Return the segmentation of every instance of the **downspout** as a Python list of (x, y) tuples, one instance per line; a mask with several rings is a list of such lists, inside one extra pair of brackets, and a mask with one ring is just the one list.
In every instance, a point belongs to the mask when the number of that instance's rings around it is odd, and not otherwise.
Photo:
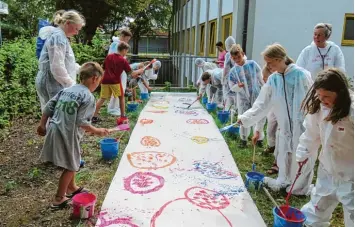
[(244, 20), (243, 29), (243, 34), (242, 43), (242, 47), (246, 55), (247, 39), (248, 22), (249, 8), (249, 0), (245, 0), (244, 11), (244, 17), (243, 22)]

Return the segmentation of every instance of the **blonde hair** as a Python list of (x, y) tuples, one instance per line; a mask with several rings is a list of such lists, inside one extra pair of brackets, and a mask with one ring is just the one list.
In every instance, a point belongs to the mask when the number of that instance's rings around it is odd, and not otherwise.
[(332, 33), (332, 25), (328, 23), (319, 23), (313, 28), (316, 29), (323, 28), (324, 30), (324, 32), (326, 39), (329, 39)]
[(100, 77), (104, 74), (104, 70), (102, 68), (98, 63), (94, 62), (87, 62), (82, 65), (79, 71), (80, 81), (84, 81), (93, 77)]
[(284, 60), (286, 65), (288, 65), (295, 62), (288, 56), (284, 47), (277, 43), (274, 43), (274, 44), (267, 46), (265, 50), (262, 52), (262, 56), (267, 57), (273, 59), (279, 59)]
[(55, 25), (59, 25), (58, 20), (63, 14), (64, 14), (65, 10), (60, 10), (56, 11), (53, 15), (53, 24)]
[(239, 53), (243, 54), (244, 52), (242, 48), (239, 44), (233, 44), (230, 50), (230, 54), (234, 56), (238, 54)]
[(71, 11), (66, 11), (62, 14), (56, 14), (54, 21), (55, 24), (59, 25), (64, 24), (67, 22), (73, 23), (76, 24), (81, 24), (83, 27), (85, 24), (85, 18), (78, 12), (74, 10), (69, 10)]

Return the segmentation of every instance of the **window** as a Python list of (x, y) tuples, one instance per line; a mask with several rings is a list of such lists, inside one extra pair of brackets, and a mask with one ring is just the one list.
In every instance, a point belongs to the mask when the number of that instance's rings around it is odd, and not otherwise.
[(179, 37), (179, 41), (180, 39), (182, 41), (179, 45), (179, 52), (182, 53), (184, 52), (184, 45), (186, 45), (185, 41), (183, 44), (184, 37), (185, 39), (185, 30), (184, 30), (181, 32), (182, 36), (183, 37)]
[(190, 45), (191, 47), (190, 40), (190, 29), (185, 30), (187, 31), (187, 33), (186, 37), (184, 37), (186, 41), (185, 41), (187, 48), (187, 49), (186, 53), (190, 53)]
[(352, 13), (346, 13), (344, 18), (344, 22), (342, 38), (342, 43), (340, 43), (344, 46), (353, 46), (354, 44), (354, 14)]
[(190, 51), (191, 54), (194, 54), (195, 48), (195, 27), (192, 27), (191, 31), (192, 35)]
[(200, 27), (200, 44), (199, 55), (202, 56), (204, 55), (204, 45), (205, 29), (205, 24), (201, 24)]
[(224, 43), (227, 38), (228, 37), (232, 35), (232, 14), (228, 14), (230, 15), (226, 15), (222, 17), (222, 43)]
[(216, 41), (216, 20), (209, 22), (209, 40), (208, 51), (208, 55), (214, 57), (216, 54), (216, 45), (215, 47)]

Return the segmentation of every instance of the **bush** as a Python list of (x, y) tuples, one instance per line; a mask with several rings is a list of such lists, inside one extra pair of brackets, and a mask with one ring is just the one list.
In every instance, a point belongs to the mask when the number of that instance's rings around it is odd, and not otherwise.
[(29, 39), (19, 38), (12, 41), (6, 42), (3, 45), (0, 49), (0, 129), (3, 129), (4, 127), (9, 125), (11, 119), (21, 116), (32, 114), (38, 114), (40, 109), (39, 101), (38, 103), (35, 86), (35, 79), (37, 71), (37, 65), (38, 63), (35, 54), (35, 39)]
[[(35, 54), (35, 46), (36, 38), (31, 39), (17, 38), (15, 40), (4, 42), (0, 49), (0, 131), (0, 137), (3, 137), (5, 127), (9, 126), (12, 119), (28, 115), (35, 116), (39, 116), (40, 112), (40, 106), (35, 87), (35, 80), (38, 70), (38, 61)], [(89, 61), (95, 61), (102, 63), (106, 54), (105, 46), (106, 48), (108, 42), (109, 41), (98, 35), (94, 37), (92, 46), (72, 43), (73, 49), (76, 59), (79, 64)]]

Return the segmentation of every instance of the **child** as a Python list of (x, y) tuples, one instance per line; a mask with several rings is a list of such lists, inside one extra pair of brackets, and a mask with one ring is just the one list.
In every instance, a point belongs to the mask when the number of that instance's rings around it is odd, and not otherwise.
[[(150, 91), (152, 91), (152, 89), (149, 85), (149, 80), (156, 80), (158, 76), (159, 69), (161, 68), (161, 63), (160, 61), (156, 61), (146, 70), (142, 76), (136, 79), (132, 79), (129, 86), (134, 89), (132, 90), (133, 94), (133, 100), (135, 101), (139, 101), (141, 100), (136, 100), (136, 92), (135, 88), (137, 85), (140, 89), (140, 92), (143, 93), (147, 93)], [(156, 72), (157, 70), (157, 73), (154, 72)]]
[[(232, 92), (237, 93), (238, 114), (242, 114), (252, 107), (252, 106), (259, 94), (261, 88), (264, 83), (262, 80), (261, 71), (260, 67), (255, 61), (251, 60), (244, 60), (244, 53), (240, 45), (234, 44), (230, 50), (230, 54), (232, 59), (236, 64), (231, 70), (229, 75), (228, 82), (230, 88)], [(239, 145), (240, 148), (247, 148), (247, 142), (250, 132), (250, 127), (240, 126), (240, 135), (241, 141)], [(259, 147), (263, 146), (262, 142), (264, 137), (263, 128), (258, 128), (254, 124), (254, 131), (260, 131), (260, 138), (256, 143)]]
[(307, 217), (305, 225), (314, 226), (329, 226), (332, 213), (337, 206), (339, 202), (343, 204), (345, 224), (346, 227), (354, 226), (354, 115), (353, 92), (349, 89), (346, 77), (339, 69), (331, 68), (320, 72), (302, 104), (302, 108), (306, 114), (304, 122), (305, 131), (300, 137), (298, 146), (296, 152), (296, 158), (297, 162), (301, 163), (318, 155), (318, 149), (321, 147), (316, 185), (312, 190), (310, 202), (303, 206), (301, 210)]
[[(288, 57), (285, 49), (279, 44), (274, 44), (267, 47), (262, 54), (270, 71), (274, 72), (268, 79), (266, 84), (264, 84), (257, 99), (254, 103), (251, 109), (250, 109), (238, 117), (238, 122), (244, 126), (249, 127), (253, 125), (257, 122), (261, 126), (257, 127), (261, 130), (265, 122), (261, 121), (269, 112), (272, 108), (276, 117), (279, 129), (276, 146), (277, 152), (277, 162), (279, 169), (278, 178), (276, 179), (265, 177), (264, 181), (272, 190), (277, 191), (290, 185), (295, 176), (298, 167), (295, 158), (295, 153), (299, 138), (304, 130), (302, 125), (303, 119), (303, 114), (300, 109), (303, 100), (312, 83), (311, 77), (309, 72), (295, 65), (292, 60)], [(306, 192), (300, 190), (297, 181), (292, 194), (306, 194)], [(254, 135), (257, 139), (261, 133), (255, 131)], [(302, 168), (306, 169), (310, 167), (307, 165)], [(302, 181), (302, 176), (298, 179)]]
[(99, 122), (98, 115), (99, 111), (101, 107), (104, 103), (106, 99), (109, 99), (112, 95), (116, 98), (119, 98), (120, 111), (121, 113), (120, 118), (117, 119), (117, 125), (128, 123), (128, 119), (125, 115), (125, 102), (124, 91), (122, 86), (121, 75), (124, 70), (127, 74), (131, 74), (133, 78), (138, 77), (138, 76), (143, 73), (143, 69), (136, 70), (131, 73), (131, 68), (127, 61), (124, 57), (125, 57), (129, 49), (129, 45), (125, 42), (121, 42), (118, 46), (118, 53), (109, 54), (106, 58), (104, 62), (104, 66), (105, 70), (103, 78), (101, 85), (101, 89), (100, 98), (97, 103), (95, 112), (93, 120), (95, 122)]
[(197, 81), (196, 82), (196, 86), (199, 87), (202, 81), (201, 82), (202, 73), (207, 71), (208, 70), (213, 70), (217, 68), (218, 68), (216, 64), (211, 62), (207, 62), (205, 61), (201, 58), (197, 58), (195, 61), (195, 65), (202, 70), (202, 72)]
[[(40, 157), (44, 162), (50, 162), (59, 167), (63, 168), (64, 170), (60, 178), (57, 192), (51, 206), (52, 209), (61, 209), (65, 207), (70, 199), (76, 194), (83, 192), (88, 192), (82, 187), (78, 187), (75, 183), (75, 173), (78, 171), (80, 163), (80, 141), (83, 136), (85, 131), (101, 136), (106, 136), (109, 130), (102, 128), (96, 128), (92, 126), (90, 120), (95, 110), (95, 99), (92, 93), (100, 83), (103, 71), (99, 64), (92, 62), (88, 62), (81, 67), (80, 72), (80, 79), (81, 83), (62, 90), (46, 104), (40, 123), (37, 130), (38, 134), (42, 136), (46, 136), (42, 151)], [(51, 118), (49, 122), (48, 130), (47, 132), (46, 125), (49, 118)]]
[(208, 70), (202, 74), (201, 79), (202, 82), (200, 86), (198, 98), (196, 99), (200, 100), (206, 91), (208, 98), (208, 102), (212, 101), (211, 99), (213, 95), (215, 96), (213, 101), (216, 102), (219, 108), (223, 108), (222, 103), (223, 94), (221, 80), (223, 69), (219, 68), (217, 68), (213, 70)]
[[(276, 117), (272, 110), (270, 110), (267, 116), (267, 146), (268, 146), (264, 151), (264, 153), (268, 154), (270, 153), (274, 153), (275, 159), (275, 160), (272, 166), (267, 172), (269, 174), (277, 174), (278, 172), (278, 167), (276, 162), (277, 158), (277, 150), (275, 150), (276, 138), (277, 129), (278, 127)], [(266, 84), (268, 77), (272, 74), (268, 68), (267, 66), (264, 66), (262, 70), (263, 80)]]

